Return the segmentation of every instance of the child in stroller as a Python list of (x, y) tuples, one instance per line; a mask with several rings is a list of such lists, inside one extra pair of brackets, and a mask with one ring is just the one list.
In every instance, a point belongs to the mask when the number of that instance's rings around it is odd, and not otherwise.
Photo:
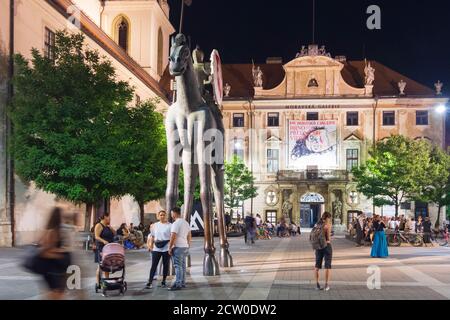
[[(123, 246), (114, 242), (109, 244), (105, 245), (102, 251), (102, 257), (99, 263), (100, 273), (100, 284), (95, 286), (95, 291), (97, 294), (99, 290), (102, 290), (103, 295), (107, 297), (107, 291), (118, 290), (120, 291), (120, 294), (124, 295), (127, 290), (127, 284), (124, 280), (125, 276), (125, 251)], [(110, 274), (121, 271), (121, 275), (117, 277), (105, 278), (103, 276), (103, 272), (109, 272)]]

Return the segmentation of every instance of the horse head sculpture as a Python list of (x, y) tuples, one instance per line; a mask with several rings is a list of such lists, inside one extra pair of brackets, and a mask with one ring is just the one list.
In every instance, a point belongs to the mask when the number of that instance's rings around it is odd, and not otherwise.
[(180, 76), (184, 74), (190, 65), (192, 65), (190, 49), (187, 43), (186, 37), (182, 34), (178, 34), (174, 39), (173, 37), (169, 61), (169, 71), (172, 76)]

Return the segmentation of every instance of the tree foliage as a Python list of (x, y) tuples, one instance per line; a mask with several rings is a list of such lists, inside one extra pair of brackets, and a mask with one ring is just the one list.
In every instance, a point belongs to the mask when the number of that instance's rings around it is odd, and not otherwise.
[(161, 199), (165, 195), (167, 153), (165, 129), (164, 126), (163, 115), (155, 111), (155, 105), (158, 101), (147, 101), (135, 107), (127, 109), (122, 115), (123, 117), (120, 122), (124, 124), (116, 134), (117, 139), (114, 143), (117, 147), (117, 158), (120, 162), (117, 167), (123, 170), (124, 182), (124, 191), (133, 196), (138, 203), (140, 208), (141, 222), (144, 218), (144, 204), (150, 201)]
[(430, 161), (429, 155), (431, 148), (430, 144), (423, 140), (415, 141), (405, 137), (396, 135), (377, 143), (374, 149), (369, 152), (370, 157), (365, 164), (360, 167), (353, 170), (354, 180), (357, 184), (357, 190), (372, 200), (376, 206), (391, 205), (395, 206), (395, 212), (397, 216), (402, 202), (415, 197), (420, 193), (423, 183), (427, 181), (427, 171)]
[(426, 174), (427, 178), (422, 185), (420, 192), (416, 198), (421, 201), (435, 204), (438, 208), (438, 215), (435, 227), (439, 229), (442, 208), (450, 205), (450, 155), (439, 147), (433, 146), (430, 151), (429, 155), (430, 159), (429, 165), (426, 169)]
[(16, 72), (14, 81), (16, 92), (10, 112), (15, 128), (12, 144), (16, 165), (16, 172), (26, 182), (34, 182), (38, 188), (71, 202), (87, 204), (86, 228), (88, 228), (89, 210), (92, 205), (105, 198), (117, 198), (130, 193), (139, 201), (150, 200), (160, 196), (161, 182), (160, 178), (164, 171), (161, 163), (165, 162), (164, 142), (162, 132), (162, 117), (155, 112), (152, 103), (146, 103), (135, 108), (127, 108), (133, 97), (134, 90), (124, 81), (118, 81), (115, 71), (110, 61), (100, 56), (98, 52), (85, 46), (83, 34), (68, 34), (64, 32), (57, 32), (54, 50), (54, 60), (47, 58), (36, 49), (32, 49), (32, 58), (30, 62), (20, 55), (15, 56)]
[(226, 206), (232, 209), (239, 207), (243, 201), (257, 197), (257, 189), (254, 185), (255, 178), (240, 157), (234, 155), (230, 162), (225, 162), (225, 176), (224, 201)]

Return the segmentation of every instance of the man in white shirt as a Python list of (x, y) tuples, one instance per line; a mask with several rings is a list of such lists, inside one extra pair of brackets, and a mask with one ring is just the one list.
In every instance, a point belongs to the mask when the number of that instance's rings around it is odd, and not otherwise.
[(175, 291), (185, 287), (186, 269), (186, 259), (190, 245), (191, 241), (191, 232), (190, 227), (186, 220), (181, 218), (181, 209), (176, 207), (171, 210), (171, 216), (174, 221), (171, 227), (171, 236), (169, 246), (169, 254), (172, 256), (176, 279), (174, 284), (168, 289), (171, 291)]
[(395, 231), (397, 226), (397, 222), (395, 218), (391, 218), (390, 222), (389, 223), (389, 229), (393, 231)]

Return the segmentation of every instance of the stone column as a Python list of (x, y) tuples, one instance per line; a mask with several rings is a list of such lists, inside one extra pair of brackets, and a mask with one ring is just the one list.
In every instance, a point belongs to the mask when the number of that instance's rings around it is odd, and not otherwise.
[[(7, 95), (7, 89), (6, 74), (2, 74), (5, 70), (0, 70), (1, 74), (0, 75), (0, 247), (8, 247), (12, 246), (11, 220), (8, 214), (7, 187), (7, 176), (8, 178), (7, 166), (6, 133), (6, 117)], [(0, 47), (0, 58), (3, 62), (6, 59), (5, 54)]]

